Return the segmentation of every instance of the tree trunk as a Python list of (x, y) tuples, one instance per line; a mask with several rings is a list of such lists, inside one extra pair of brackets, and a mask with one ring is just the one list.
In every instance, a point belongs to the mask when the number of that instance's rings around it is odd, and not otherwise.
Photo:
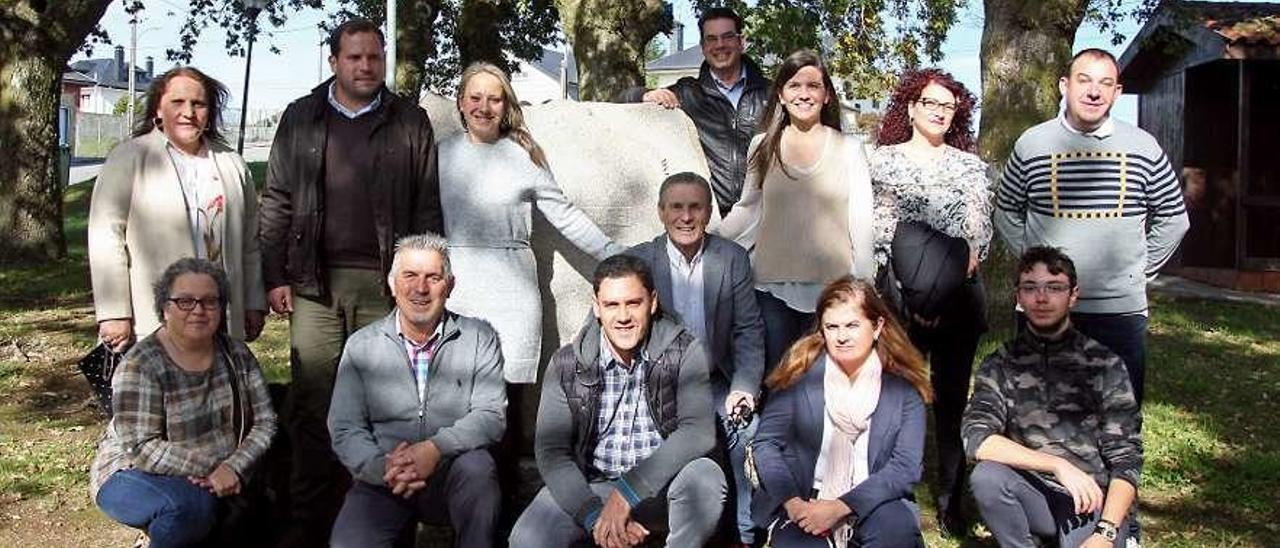
[(491, 63), (510, 72), (511, 67), (507, 65), (503, 51), (504, 41), (500, 31), (500, 23), (507, 15), (498, 0), (465, 0), (462, 5), (454, 40), (458, 44), (460, 66), (464, 69), (473, 62), (482, 61)]
[(395, 76), (396, 92), (416, 102), (424, 88), (427, 78), (425, 64), (436, 55), (436, 49), (434, 32), (436, 19), (440, 11), (439, 0), (399, 0), (397, 4), (397, 23), (396, 36), (397, 56)]
[(0, 151), (4, 151), (5, 159), (0, 162), (0, 266), (19, 260), (34, 260), (63, 257), (66, 251), (61, 208), (62, 190), (59, 179), (58, 122), (61, 76), (71, 55), (83, 42), (105, 12), (111, 0), (61, 0), (54, 2), (32, 0), (0, 4)]
[(1057, 115), (1060, 101), (1058, 81), (1071, 57), (1075, 35), (1085, 16), (1088, 0), (1041, 0), (1030, 2), (1019, 0), (984, 0), (985, 20), (981, 43), (982, 107), (979, 146), (981, 157), (996, 165), (1002, 164), (1009, 154), (1016, 139), (1027, 128)]
[(645, 84), (643, 66), (646, 46), (655, 35), (669, 25), (663, 2), (659, 0), (556, 0), (567, 36), (572, 45), (578, 69), (579, 98), (583, 101), (608, 101), (620, 91)]

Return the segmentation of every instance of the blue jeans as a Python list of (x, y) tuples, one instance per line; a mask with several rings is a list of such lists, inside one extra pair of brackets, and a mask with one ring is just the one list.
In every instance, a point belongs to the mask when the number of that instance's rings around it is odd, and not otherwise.
[[(751, 503), (752, 487), (745, 473), (746, 448), (750, 445), (755, 436), (759, 421), (758, 414), (752, 416), (750, 423), (736, 433), (736, 442), (727, 451), (732, 474), (728, 474), (733, 493), (732, 504), (735, 510), (734, 518), (740, 541), (748, 545), (754, 544), (754, 533), (755, 525), (751, 517)], [(718, 435), (727, 442), (729, 433), (725, 429), (725, 414), (724, 404), (729, 391), (726, 383), (713, 383), (713, 402), (715, 406), (717, 419), (717, 428), (723, 431)]]
[(98, 507), (111, 519), (128, 526), (145, 530), (150, 538), (151, 548), (163, 548), (195, 545), (204, 540), (212, 530), (216, 520), (217, 500), (213, 494), (189, 482), (185, 477), (153, 474), (133, 469), (115, 471), (99, 489), (96, 500)]
[(1124, 361), (1137, 404), (1141, 407), (1144, 396), (1145, 370), (1145, 341), (1148, 325), (1148, 317), (1140, 314), (1113, 315), (1105, 314), (1071, 313), (1071, 321), (1077, 330), (1112, 350)]
[(791, 345), (803, 335), (815, 322), (814, 313), (801, 312), (791, 308), (783, 301), (769, 293), (757, 290), (756, 295), (765, 328), (765, 349), (766, 353), (765, 376), (772, 372)]

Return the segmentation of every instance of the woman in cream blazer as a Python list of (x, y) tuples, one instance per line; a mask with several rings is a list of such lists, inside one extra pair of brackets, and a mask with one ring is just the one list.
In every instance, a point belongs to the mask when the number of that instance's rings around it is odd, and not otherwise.
[(192, 67), (178, 67), (156, 78), (147, 94), (146, 116), (130, 140), (119, 144), (109, 156), (94, 186), (89, 215), (88, 248), (96, 317), (101, 340), (119, 352), (160, 326), (153, 287), (166, 267), (182, 257), (201, 256), (223, 266), (230, 281), (226, 328), (233, 338), (252, 340), (261, 332), (266, 306), (256, 232), (257, 194), (244, 160), (226, 145), (220, 130), (220, 110), (228, 95), (225, 86)]

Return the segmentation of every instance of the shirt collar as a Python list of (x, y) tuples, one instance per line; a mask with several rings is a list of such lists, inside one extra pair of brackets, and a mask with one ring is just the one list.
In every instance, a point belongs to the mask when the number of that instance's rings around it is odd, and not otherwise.
[(604, 332), (602, 327), (600, 335), (600, 352), (599, 365), (603, 371), (608, 371), (615, 367), (621, 367), (630, 371), (634, 371), (636, 365), (645, 360), (646, 358), (642, 347), (637, 350), (632, 361), (631, 368), (627, 369), (621, 359), (616, 356)]
[(1059, 114), (1058, 118), (1061, 124), (1069, 131), (1078, 135), (1093, 137), (1100, 139), (1105, 139), (1109, 137), (1114, 133), (1115, 127), (1114, 119), (1108, 116), (1098, 128), (1088, 132), (1082, 131), (1072, 126), (1065, 117), (1065, 110)]
[(410, 338), (406, 336), (402, 328), (402, 316), (397, 308), (395, 325), (397, 334), (402, 340), (416, 348), (420, 348), (428, 345), (433, 341), (437, 340), (441, 334), (444, 322), (443, 316), (436, 326), (431, 336), (421, 344), (414, 343)]
[(373, 111), (380, 107), (382, 100), (382, 96), (381, 92), (377, 93), (374, 98), (370, 103), (356, 111), (352, 111), (343, 105), (336, 99), (335, 92), (335, 88), (336, 82), (331, 82), (328, 88), (328, 94), (327, 96), (329, 104), (337, 111), (348, 118), (353, 119)]
[(176, 153), (179, 159), (189, 159), (193, 160), (202, 159), (210, 158), (210, 151), (208, 145), (202, 146), (199, 154), (190, 154), (177, 147), (167, 136), (164, 136), (165, 144), (166, 148), (172, 153)]
[(670, 237), (666, 237), (666, 248), (669, 260), (692, 268), (700, 262), (706, 247), (706, 236), (704, 236), (699, 249), (692, 258), (687, 260), (682, 251), (671, 241)]
[(732, 91), (738, 88), (745, 86), (746, 78), (746, 67), (745, 62), (742, 62), (739, 77), (733, 85), (727, 85), (719, 79), (713, 71), (711, 73), (712, 80), (716, 83), (717, 87), (726, 92)]

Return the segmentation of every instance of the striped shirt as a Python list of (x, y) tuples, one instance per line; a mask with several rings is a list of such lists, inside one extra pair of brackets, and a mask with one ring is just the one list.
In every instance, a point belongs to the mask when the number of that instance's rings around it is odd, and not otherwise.
[[(96, 498), (98, 488), (117, 470), (132, 468), (154, 474), (180, 476), (207, 476), (223, 462), (244, 479), (252, 464), (266, 451), (276, 431), (276, 419), (259, 364), (247, 346), (238, 341), (230, 341), (230, 356), (220, 350), (216, 351), (212, 367), (204, 372), (186, 372), (170, 359), (156, 336), (152, 335), (135, 344), (113, 376), (113, 416), (101, 438), (90, 476), (91, 497)], [(253, 421), (243, 442), (239, 441), (239, 425), (235, 424), (229, 359), (238, 374), (238, 388), (252, 410)]]
[(1062, 248), (1074, 261), (1079, 275), (1081, 294), (1076, 311), (1088, 313), (1117, 314), (1145, 313), (1147, 306), (1145, 284), (1172, 256), (1189, 225), (1179, 182), (1170, 163), (1153, 137), (1135, 126), (1115, 120), (1111, 132), (1080, 133), (1067, 127), (1065, 121), (1057, 118), (1032, 127), (1019, 138), (1004, 169), (996, 195), (995, 229), (1017, 255), (1030, 246), (1045, 245)]
[(647, 458), (661, 446), (663, 439), (653, 418), (648, 403), (644, 380), (649, 365), (647, 356), (638, 350), (629, 369), (615, 357), (603, 332), (600, 341), (600, 364), (603, 374), (603, 388), (597, 420), (599, 437), (593, 456), (593, 466), (610, 479), (619, 477)]

